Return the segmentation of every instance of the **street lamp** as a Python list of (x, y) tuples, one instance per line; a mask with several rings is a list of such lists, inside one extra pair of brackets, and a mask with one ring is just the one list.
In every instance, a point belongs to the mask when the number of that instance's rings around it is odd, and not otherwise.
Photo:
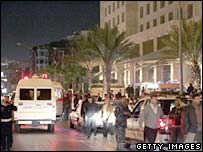
[(182, 55), (181, 42), (182, 44), (181, 39), (181, 1), (179, 1), (179, 74), (180, 88), (180, 93), (183, 93), (183, 74), (182, 59)]
[(56, 69), (57, 63), (56, 59), (57, 49), (56, 47), (51, 48), (54, 50), (54, 61), (53, 61), (55, 66), (54, 67), (54, 78), (56, 81)]
[(23, 43), (19, 43), (19, 42), (15, 44), (18, 46), (22, 46), (27, 49), (31, 50), (32, 53), (34, 58), (34, 67), (33, 74), (37, 73), (36, 72), (36, 53), (33, 49), (32, 47), (28, 47), (24, 45), (21, 44)]

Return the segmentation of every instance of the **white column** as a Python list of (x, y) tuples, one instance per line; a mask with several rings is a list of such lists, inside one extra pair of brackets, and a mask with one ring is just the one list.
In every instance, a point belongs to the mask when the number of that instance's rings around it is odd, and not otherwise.
[(171, 63), (170, 67), (171, 71), (171, 75), (170, 78), (171, 76), (171, 81), (174, 81), (174, 63)]
[(126, 67), (126, 64), (124, 64), (124, 75), (123, 79), (124, 83), (124, 86), (125, 88), (127, 84), (126, 79), (127, 79), (126, 76), (126, 69), (125, 71)]
[[(157, 51), (158, 48), (157, 37), (154, 37), (153, 42), (153, 51)], [(157, 82), (157, 65), (155, 65), (154, 68), (154, 82)]]
[[(99, 65), (99, 73), (103, 71), (102, 67), (103, 66)], [(103, 75), (102, 73), (99, 77), (99, 80), (103, 80)]]
[(130, 76), (131, 78), (131, 73), (129, 69), (128, 72), (128, 84), (130, 84), (130, 79), (131, 81)]
[[(142, 77), (143, 71), (142, 73), (143, 68), (140, 68), (140, 82), (144, 81), (143, 80)], [(141, 66), (143, 65), (141, 64), (140, 64)]]
[(115, 68), (114, 73), (115, 77), (113, 78), (117, 80), (117, 70), (118, 72), (117, 67), (116, 65), (115, 67), (114, 70)]
[(158, 47), (157, 42), (157, 38), (156, 36), (153, 40), (153, 51), (157, 51), (157, 45)]
[[(141, 62), (140, 64), (141, 68), (140, 69), (140, 82), (144, 81), (143, 80), (142, 75), (143, 74), (142, 71), (143, 73), (142, 69), (143, 71), (142, 64)], [(143, 42), (141, 42), (140, 45), (140, 56), (144, 55), (143, 54)]]
[(200, 76), (201, 82), (201, 83), (200, 87), (202, 91), (202, 63), (200, 66), (200, 74), (201, 78)]
[(157, 65), (155, 65), (154, 68), (154, 82), (157, 82)]
[(136, 66), (134, 61), (133, 70), (133, 77), (134, 75), (133, 80), (133, 85), (135, 85), (136, 81)]

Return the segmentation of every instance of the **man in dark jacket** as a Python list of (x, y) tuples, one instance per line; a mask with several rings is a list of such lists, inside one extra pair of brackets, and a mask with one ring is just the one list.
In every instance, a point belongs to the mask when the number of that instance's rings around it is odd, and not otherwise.
[(7, 96), (5, 96), (2, 103), (1, 104), (1, 143), (2, 151), (5, 151), (7, 149), (9, 152), (13, 142), (12, 129), (12, 115), (13, 111), (16, 111), (17, 109), (17, 107), (12, 104), (14, 103), (9, 102), (9, 97)]
[(125, 89), (128, 95), (128, 99), (130, 97), (130, 93), (131, 89), (129, 84), (128, 87)]
[(129, 97), (127, 98), (131, 98), (134, 97), (134, 90), (133, 85), (131, 85), (129, 91)]
[(100, 102), (102, 101), (102, 96), (101, 98), (100, 93), (98, 93), (97, 97), (97, 101)]
[(191, 143), (195, 142), (202, 143), (202, 106), (200, 100), (200, 96), (196, 94), (194, 94), (193, 97), (192, 104), (190, 104), (183, 112), (185, 113), (181, 115), (182, 122), (181, 120), (182, 125), (183, 123), (182, 128), (183, 126), (182, 130), (185, 135), (185, 138), (184, 143)]
[(90, 104), (88, 100), (88, 96), (86, 94), (85, 99), (82, 104), (81, 107), (81, 115), (83, 119), (84, 123), (84, 130), (86, 126), (86, 118), (85, 117), (87, 110), (88, 105)]
[(172, 129), (171, 136), (171, 142), (174, 143), (182, 143), (183, 141), (183, 133), (182, 135), (180, 127), (181, 123), (181, 114), (183, 110), (185, 105), (183, 101), (183, 97), (182, 99), (179, 95), (178, 97), (176, 97), (175, 103), (175, 107), (169, 112), (169, 116), (175, 121), (175, 123)]
[(88, 99), (89, 103), (87, 107), (85, 115), (86, 123), (86, 133), (88, 137), (89, 138), (90, 138), (92, 130), (94, 130), (95, 135), (97, 130), (96, 126), (96, 122), (95, 113), (97, 113), (99, 110), (99, 105), (95, 103), (95, 99), (96, 100), (94, 96), (93, 95), (92, 99), (90, 98)]
[(191, 82), (187, 89), (188, 96), (189, 95), (193, 95), (195, 89), (192, 84)]

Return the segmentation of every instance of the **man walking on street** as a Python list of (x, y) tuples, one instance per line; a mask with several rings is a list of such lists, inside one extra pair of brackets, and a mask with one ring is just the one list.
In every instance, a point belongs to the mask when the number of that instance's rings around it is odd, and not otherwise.
[(195, 94), (191, 97), (193, 98), (192, 103), (193, 104), (188, 105), (185, 109), (184, 113), (181, 118), (182, 119), (183, 127), (182, 129), (184, 134), (185, 134), (185, 138), (184, 143), (191, 143), (195, 142), (203, 144), (202, 143), (202, 105), (200, 101), (200, 96), (197, 94)]
[(12, 146), (13, 141), (12, 130), (12, 115), (13, 111), (16, 111), (17, 109), (17, 107), (13, 105), (14, 104), (9, 101), (9, 97), (7, 96), (5, 96), (2, 103), (1, 104), (1, 143), (2, 151), (5, 151), (7, 149), (9, 152)]
[(114, 132), (115, 119), (113, 118), (115, 118), (114, 113), (114, 108), (110, 103), (109, 98), (110, 97), (106, 96), (104, 102), (104, 103), (101, 109), (102, 114), (103, 126), (103, 134), (106, 139), (108, 134), (109, 133), (113, 134)]
[(130, 115), (130, 112), (128, 108), (126, 97), (123, 97), (120, 102), (116, 105), (115, 110), (116, 123), (115, 124), (116, 136), (117, 146), (117, 150), (119, 151), (126, 150), (125, 147), (125, 130), (127, 127), (127, 119)]
[[(158, 123), (159, 119), (163, 117), (164, 115), (162, 110), (160, 106), (157, 105), (157, 96), (155, 95), (151, 95), (151, 99), (150, 104), (148, 104), (144, 110), (142, 112), (140, 116), (139, 122), (139, 126), (141, 131), (144, 131), (144, 139), (145, 143), (149, 142), (150, 143), (155, 143), (156, 138), (158, 129)], [(143, 121), (145, 125), (143, 130), (142, 126), (143, 123)]]
[(95, 96), (91, 96), (93, 97), (88, 99), (89, 103), (87, 107), (87, 110), (85, 114), (86, 120), (86, 133), (89, 140), (90, 137), (93, 129), (95, 135), (97, 130), (96, 125), (95, 115), (99, 110), (99, 105), (96, 103), (95, 102), (96, 99)]
[(178, 97), (176, 97), (175, 103), (175, 107), (169, 112), (169, 116), (174, 119), (175, 123), (174, 127), (172, 128), (171, 137), (171, 143), (182, 143), (183, 141), (183, 134), (181, 132), (181, 114), (184, 109), (185, 103), (184, 105), (183, 99), (183, 97), (182, 99), (179, 95)]

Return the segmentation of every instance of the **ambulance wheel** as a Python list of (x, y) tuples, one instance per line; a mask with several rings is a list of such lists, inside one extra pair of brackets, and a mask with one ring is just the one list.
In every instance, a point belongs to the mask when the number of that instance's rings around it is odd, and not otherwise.
[(16, 132), (20, 132), (20, 125), (16, 124), (15, 125), (15, 130)]
[(72, 128), (74, 128), (74, 124), (72, 123), (71, 119), (69, 120), (70, 128), (74, 129)]
[(48, 127), (48, 131), (52, 133), (54, 132), (54, 124), (49, 124)]
[(126, 142), (124, 147), (128, 149), (130, 148), (131, 144), (127, 143)]

